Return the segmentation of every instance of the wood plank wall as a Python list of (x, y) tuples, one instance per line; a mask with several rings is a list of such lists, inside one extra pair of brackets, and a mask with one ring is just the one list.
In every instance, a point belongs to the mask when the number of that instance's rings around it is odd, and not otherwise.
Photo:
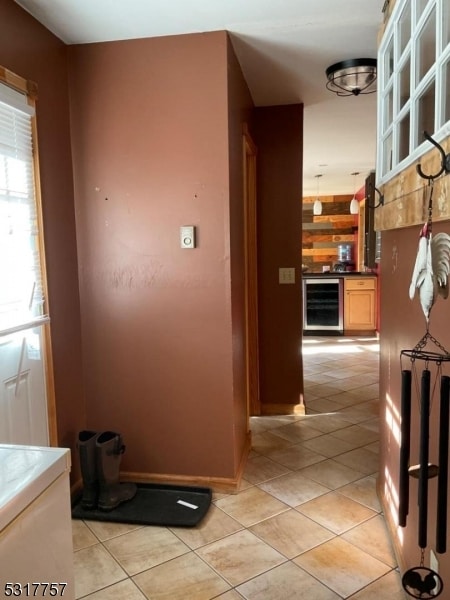
[(358, 215), (350, 215), (349, 208), (353, 195), (341, 195), (339, 196), (321, 196), (322, 208), (322, 214), (318, 216), (313, 215), (313, 205), (317, 197), (303, 197), (302, 253), (302, 264), (307, 266), (309, 272), (322, 272), (322, 266), (329, 266), (331, 270), (338, 259), (338, 244), (343, 243), (354, 243), (355, 261), (356, 257), (357, 231), (358, 227)]

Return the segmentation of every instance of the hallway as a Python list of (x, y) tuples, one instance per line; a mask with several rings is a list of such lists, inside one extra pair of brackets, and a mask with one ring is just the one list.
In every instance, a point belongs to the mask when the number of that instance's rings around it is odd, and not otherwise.
[(307, 337), (303, 340), (306, 416), (252, 417), (251, 424), (253, 439), (252, 450), (239, 493), (230, 495), (215, 494), (210, 511), (199, 527), (192, 529), (135, 526), (73, 521), (76, 597), (94, 600), (209, 600), (216, 598), (223, 600), (296, 600), (301, 598), (319, 600), (377, 600), (382, 597), (397, 600), (405, 598), (375, 489), (378, 466), (378, 342), (376, 338)]

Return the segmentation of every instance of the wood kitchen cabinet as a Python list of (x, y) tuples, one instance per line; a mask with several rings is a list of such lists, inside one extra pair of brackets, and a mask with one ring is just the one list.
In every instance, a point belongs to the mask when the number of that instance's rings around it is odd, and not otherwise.
[(373, 333), (376, 329), (376, 289), (377, 281), (376, 277), (348, 277), (344, 278), (344, 334), (356, 332), (361, 333)]

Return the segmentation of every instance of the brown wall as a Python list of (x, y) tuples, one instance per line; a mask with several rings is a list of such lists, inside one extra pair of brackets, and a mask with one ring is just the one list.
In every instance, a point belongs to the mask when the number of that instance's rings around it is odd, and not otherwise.
[(0, 65), (25, 78), (35, 81), (38, 86), (37, 117), (41, 184), (47, 264), (57, 410), (57, 422), (60, 445), (74, 448), (76, 434), (84, 425), (84, 398), (81, 360), (80, 315), (73, 196), (73, 186), (69, 126), (66, 46), (11, 0), (0, 0)]
[[(297, 404), (302, 390), (299, 280), (295, 286), (278, 286), (278, 266), (300, 266), (302, 106), (258, 109), (254, 126), (250, 95), (226, 32), (221, 32), (67, 48), (11, 0), (0, 0), (0, 65), (38, 83), (39, 99), (37, 108), (42, 189), (52, 326), (59, 444), (75, 449), (77, 431), (86, 428), (121, 430), (128, 447), (123, 465), (126, 471), (235, 479), (247, 444), (247, 410), (245, 395), (243, 176), (242, 127), (246, 122), (258, 138), (260, 256), (261, 306), (261, 386), (263, 403)], [(195, 250), (179, 249), (179, 226), (196, 224), (199, 244)], [(79, 478), (78, 462), (74, 453), (74, 481)], [(71, 114), (69, 119), (69, 73)]]
[[(260, 393), (263, 413), (282, 411), (282, 405), (297, 405), (303, 392), (303, 371), (301, 353), (302, 325), (301, 316), (301, 282), (302, 172), (303, 104), (290, 106), (262, 107), (255, 110), (254, 137), (258, 150), (257, 164), (258, 204), (258, 253), (259, 309)], [(279, 285), (278, 271), (279, 267), (296, 267), (296, 283)]]
[[(242, 324), (242, 209), (242, 116), (251, 108), (251, 102), (224, 32), (70, 47), (73, 149), (82, 313), (83, 351), (89, 427), (122, 431), (128, 447), (123, 468), (131, 472), (234, 478), (245, 441), (246, 421), (242, 358), (239, 354)], [(193, 250), (180, 250), (179, 227), (190, 224), (197, 226), (198, 246)], [(230, 84), (235, 90), (229, 135), (227, 66), (231, 66)], [(229, 150), (233, 172), (230, 185)]]
[[(381, 321), (380, 340), (381, 344), (380, 367), (380, 398), (382, 410), (380, 421), (380, 486), (388, 517), (397, 522), (397, 500), (399, 481), (399, 422), (401, 394), (401, 369), (413, 369), (417, 374), (419, 385), (422, 371), (425, 367), (423, 361), (417, 361), (413, 368), (407, 356), (400, 361), (400, 351), (414, 348), (426, 331), (426, 325), (417, 294), (412, 302), (409, 298), (408, 292), (416, 255), (419, 236), (419, 226), (382, 232), (381, 295)], [(400, 528), (394, 535), (402, 568), (409, 568), (420, 564), (420, 551), (417, 544), (417, 480), (411, 478), (409, 513), (406, 529)], [(439, 298), (431, 311), (430, 332), (446, 349), (450, 350), (450, 332), (449, 321), (450, 301)], [(429, 566), (428, 551), (435, 548), (436, 504), (437, 478), (429, 481), (428, 548), (424, 565)], [(413, 382), (411, 447), (411, 464), (419, 464), (419, 399)], [(438, 464), (437, 446), (438, 440), (439, 381), (431, 411), (430, 442), (430, 462)], [(449, 573), (450, 558), (448, 554), (439, 556), (441, 574)], [(433, 224), (434, 233), (442, 231), (450, 232), (450, 221)], [(430, 341), (424, 350), (438, 353), (442, 351)], [(442, 373), (450, 375), (449, 363), (443, 363)], [(435, 366), (431, 362), (429, 366), (435, 381)]]

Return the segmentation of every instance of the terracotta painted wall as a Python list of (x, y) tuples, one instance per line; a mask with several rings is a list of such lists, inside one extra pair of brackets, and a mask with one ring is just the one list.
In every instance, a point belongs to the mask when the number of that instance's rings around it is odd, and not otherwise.
[[(242, 319), (233, 307), (242, 295), (242, 284), (231, 285), (239, 262), (242, 231), (235, 209), (242, 191), (239, 182), (229, 186), (228, 41), (226, 32), (212, 33), (70, 47), (72, 129), (82, 314), (83, 352), (89, 426), (96, 429), (110, 428), (124, 433), (127, 450), (123, 463), (124, 471), (168, 475), (234, 478), (244, 443), (245, 420), (241, 359), (234, 363), (240, 342), (233, 326)], [(183, 225), (197, 226), (197, 249), (180, 250), (179, 229)], [(243, 112), (251, 103), (240, 82), (240, 100), (235, 100), (234, 109)], [(237, 124), (232, 125), (233, 148), (237, 141)], [(238, 229), (230, 238), (231, 220)]]
[[(301, 290), (302, 174), (303, 105), (291, 105), (289, 106), (263, 107), (256, 108), (254, 118), (254, 138), (258, 148), (257, 167), (258, 202), (258, 249), (259, 313), (260, 388), (262, 412), (277, 412), (277, 406), (281, 410), (281, 405), (297, 405), (303, 392), (303, 371), (301, 353), (302, 325)], [(279, 267), (296, 267), (296, 284), (279, 284)]]
[[(45, 235), (50, 308), (57, 410), (57, 422), (60, 446), (75, 448), (76, 433), (84, 427), (84, 398), (81, 355), (80, 315), (74, 209), (73, 202), (73, 180), (69, 131), (69, 109), (67, 79), (67, 58), (65, 45), (11, 0), (0, 0), (0, 65), (25, 78), (35, 81), (38, 86), (37, 116), (41, 185)], [(72, 468), (77, 478), (77, 464)]]
[[(397, 500), (399, 481), (399, 419), (401, 395), (401, 369), (412, 369), (411, 363), (407, 357), (400, 361), (400, 350), (414, 348), (425, 333), (425, 319), (421, 310), (418, 296), (412, 302), (407, 295), (416, 255), (420, 226), (382, 232), (381, 294), (380, 367), (380, 399), (381, 403), (380, 426), (380, 476), (379, 487), (384, 499), (387, 514), (397, 523)], [(401, 566), (406, 569), (420, 564), (420, 551), (417, 545), (418, 525), (417, 502), (417, 480), (410, 479), (410, 495), (409, 514), (406, 528), (399, 528), (394, 537), (398, 547)], [(450, 300), (439, 298), (431, 312), (430, 333), (450, 352)], [(429, 549), (435, 549), (436, 503), (437, 478), (429, 481), (428, 547), (425, 558), (425, 566), (429, 566)], [(411, 464), (419, 464), (419, 400), (414, 390), (412, 405)], [(439, 395), (438, 384), (431, 410), (430, 443), (430, 462), (437, 464)], [(438, 555), (440, 566), (439, 571), (446, 587), (450, 586), (450, 554)], [(441, 231), (450, 232), (450, 221), (433, 224), (434, 233)], [(419, 383), (424, 364), (417, 360), (415, 366)], [(441, 352), (438, 347), (431, 342), (426, 345), (426, 351)], [(448, 363), (444, 363), (442, 369), (443, 374), (450, 375)], [(434, 382), (435, 367), (430, 363)]]

